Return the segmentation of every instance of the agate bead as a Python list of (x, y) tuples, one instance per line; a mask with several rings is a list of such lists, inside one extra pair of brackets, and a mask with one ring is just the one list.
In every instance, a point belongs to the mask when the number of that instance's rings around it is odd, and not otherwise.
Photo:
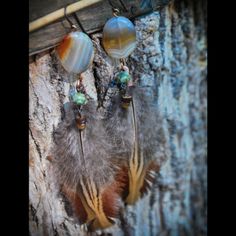
[(81, 73), (87, 70), (93, 59), (94, 53), (93, 44), (90, 38), (84, 33), (76, 31), (77, 32), (72, 32), (65, 37), (62, 42), (57, 48), (57, 50), (58, 56), (63, 66), (70, 74), (71, 72), (80, 74)]
[(87, 100), (84, 94), (79, 92), (75, 93), (72, 97), (72, 100), (78, 105), (82, 105), (86, 104)]
[(114, 17), (108, 20), (105, 25), (103, 31), (103, 45), (108, 55), (114, 58), (126, 58), (132, 53), (136, 46), (136, 33), (135, 28), (132, 22), (128, 19), (124, 17), (120, 16), (118, 17)]

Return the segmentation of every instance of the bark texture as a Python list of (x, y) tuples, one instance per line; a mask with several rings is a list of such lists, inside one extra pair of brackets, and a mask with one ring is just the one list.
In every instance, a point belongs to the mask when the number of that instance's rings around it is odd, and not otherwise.
[[(164, 119), (162, 124), (170, 151), (167, 160), (163, 165), (149, 194), (132, 206), (125, 207), (120, 220), (115, 226), (104, 231), (96, 232), (91, 235), (109, 235), (162, 236), (166, 235), (175, 236), (181, 235), (192, 236), (202, 236), (207, 234), (207, 104), (207, 65), (206, 50), (207, 46), (206, 37), (206, 1), (195, 1), (187, 0), (173, 2), (167, 6), (151, 14), (135, 19), (138, 44), (136, 49), (128, 59), (128, 63), (132, 77), (140, 79), (140, 85), (147, 87), (151, 91), (156, 91), (156, 103)], [(69, 88), (68, 75), (63, 69), (52, 52), (41, 57), (29, 65), (29, 129), (29, 204), (30, 232), (31, 236), (52, 235), (88, 235), (79, 224), (75, 224), (65, 209), (63, 198), (58, 194), (55, 185), (55, 181), (50, 171), (51, 165), (50, 158), (53, 141), (52, 134), (61, 119), (63, 104), (67, 102)], [(111, 94), (107, 88), (114, 72), (114, 64), (101, 47), (101, 32), (93, 35), (96, 51), (93, 65), (83, 74), (86, 91), (93, 98), (101, 113), (106, 113), (109, 106)]]

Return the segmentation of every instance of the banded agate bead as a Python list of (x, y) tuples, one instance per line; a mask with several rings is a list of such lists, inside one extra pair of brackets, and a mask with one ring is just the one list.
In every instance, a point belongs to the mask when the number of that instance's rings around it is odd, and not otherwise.
[(93, 44), (91, 40), (85, 33), (79, 32), (72, 32), (66, 36), (62, 42), (57, 48), (57, 51), (58, 55), (63, 67), (70, 73), (71, 72), (80, 74), (81, 73), (87, 70), (93, 59), (94, 53)]
[(136, 46), (136, 33), (135, 28), (132, 22), (128, 19), (124, 17), (120, 16), (118, 17), (114, 17), (108, 20), (105, 25), (103, 31), (103, 45), (105, 49), (108, 54), (109, 55), (114, 58), (125, 58), (131, 54), (132, 53)]

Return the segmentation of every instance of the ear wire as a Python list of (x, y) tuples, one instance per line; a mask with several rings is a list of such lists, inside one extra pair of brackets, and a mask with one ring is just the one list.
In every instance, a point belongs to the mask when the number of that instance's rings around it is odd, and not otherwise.
[(76, 13), (73, 13), (73, 17), (74, 17), (77, 23), (82, 31), (82, 32), (86, 34), (90, 37), (91, 36), (87, 33), (79, 19)]
[[(77, 30), (77, 28), (75, 24), (73, 24), (73, 23), (69, 18), (67, 14), (67, 7), (70, 5), (68, 4), (64, 9), (64, 15), (65, 19), (69, 22), (72, 32), (73, 31)], [(76, 13), (75, 12), (71, 14), (75, 19), (77, 24), (78, 24), (82, 32), (86, 34), (91, 38), (90, 36), (83, 26), (78, 17)]]
[(74, 24), (73, 23), (69, 18), (67, 14), (67, 10), (68, 4), (64, 9), (64, 16), (66, 20), (67, 20), (70, 25), (72, 31), (76, 31), (77, 29), (76, 25)]
[[(108, 0), (109, 3), (112, 8), (113, 14), (115, 16), (117, 16), (117, 13), (120, 13), (120, 10), (115, 6), (113, 4), (111, 1), (112, 0)], [(122, 1), (124, 0), (119, 0), (120, 3), (123, 9), (123, 12), (128, 12), (128, 10), (124, 2)]]

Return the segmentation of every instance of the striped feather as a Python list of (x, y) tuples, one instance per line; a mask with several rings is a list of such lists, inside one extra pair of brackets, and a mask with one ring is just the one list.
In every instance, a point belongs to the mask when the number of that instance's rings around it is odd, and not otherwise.
[(167, 157), (168, 149), (166, 145), (166, 140), (162, 128), (162, 119), (157, 108), (153, 102), (153, 98), (147, 94), (145, 88), (137, 87), (133, 91), (133, 98), (131, 103), (132, 105), (127, 109), (122, 109), (121, 104), (121, 98), (119, 95), (113, 98), (110, 110), (110, 116), (106, 123), (106, 129), (109, 136), (113, 135), (111, 139), (113, 147), (112, 159), (123, 158), (119, 165), (123, 167), (121, 173), (127, 180), (123, 182), (125, 185), (123, 189), (122, 197), (127, 204), (135, 204), (137, 200), (144, 196), (151, 188), (157, 173)]
[(90, 101), (83, 107), (82, 111), (87, 120), (87, 126), (85, 130), (79, 131), (76, 125), (74, 111), (74, 103), (68, 103), (65, 117), (57, 128), (54, 134), (55, 143), (54, 152), (54, 157), (52, 162), (54, 167), (55, 179), (58, 183), (60, 188), (73, 210), (75, 218), (81, 223), (85, 223), (90, 231), (106, 228), (112, 226), (114, 222), (114, 218), (118, 218), (118, 213), (121, 206), (122, 181), (117, 181), (115, 173), (116, 168), (110, 160), (110, 154), (111, 147), (109, 143), (109, 137), (107, 137), (95, 106), (94, 102)]

